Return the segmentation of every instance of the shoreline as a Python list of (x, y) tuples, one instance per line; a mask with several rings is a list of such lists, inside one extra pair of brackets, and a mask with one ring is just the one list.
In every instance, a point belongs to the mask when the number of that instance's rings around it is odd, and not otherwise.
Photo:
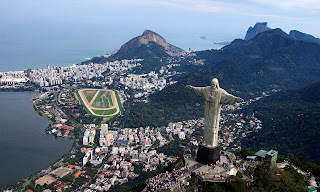
[[(73, 138), (67, 137), (69, 138), (61, 137), (59, 138), (64, 139), (73, 140), (69, 150), (65, 153), (61, 154), (61, 156), (56, 159), (53, 159), (53, 160), (49, 162), (49, 166), (45, 166), (45, 167), (40, 169), (39, 171), (35, 171), (30, 174), (26, 177), (22, 178), (17, 181), (13, 183), (0, 188), (0, 192), (1, 191), (11, 188), (16, 188), (15, 186), (20, 184), (21, 182), (26, 183), (28, 183), (33, 179), (43, 172), (47, 170), (48, 170), (52, 169), (55, 165), (63, 160), (65, 156), (69, 154), (74, 148), (75, 146), (75, 142), (79, 141), (77, 140), (79, 139), (75, 137)], [(43, 116), (41, 114), (38, 110), (37, 111), (33, 102), (34, 99), (44, 94), (39, 91), (32, 90), (28, 91), (24, 90), (20, 91), (16, 90), (13, 90), (9, 91), (0, 91), (1, 92), (14, 92), (18, 93), (27, 92), (35, 92), (40, 93), (30, 99), (28, 100), (32, 103), (33, 109), (40, 117), (44, 118), (50, 122), (49, 126), (53, 123), (54, 123), (51, 119)], [(47, 130), (48, 127), (44, 128), (46, 129), (40, 130), (42, 131), (47, 135), (50, 137), (54, 137), (54, 135), (48, 134), (46, 130)], [(54, 138), (57, 139), (57, 138), (58, 137)]]
[[(4, 71), (0, 71), (0, 75), (6, 73), (24, 73), (24, 70), (28, 69), (29, 68), (33, 69), (30, 67), (26, 67), (26, 69), (21, 70), (14, 70)], [(82, 60), (81, 62), (72, 64), (71, 65), (69, 64), (65, 65), (67, 66), (62, 66), (54, 65), (51, 67), (57, 67), (66, 68), (70, 67), (70, 68), (75, 66), (83, 62)], [(39, 69), (46, 69), (44, 68), (36, 68), (32, 70)], [(86, 57), (84, 59), (84, 61), (86, 61), (89, 59), (85, 59)]]

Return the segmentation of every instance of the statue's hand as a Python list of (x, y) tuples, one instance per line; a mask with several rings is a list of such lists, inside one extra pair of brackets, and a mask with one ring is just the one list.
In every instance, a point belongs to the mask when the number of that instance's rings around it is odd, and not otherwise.
[(186, 88), (191, 89), (194, 87), (190, 85), (186, 85)]
[(243, 99), (238, 97), (237, 99), (236, 97), (236, 102), (244, 102), (244, 100)]

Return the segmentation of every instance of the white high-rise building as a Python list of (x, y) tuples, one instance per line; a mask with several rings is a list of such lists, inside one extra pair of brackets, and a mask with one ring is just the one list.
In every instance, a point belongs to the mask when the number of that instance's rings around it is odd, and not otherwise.
[(108, 132), (108, 124), (101, 124), (99, 140), (99, 145), (102, 147), (108, 146), (110, 145), (110, 141), (109, 143), (107, 138)]
[(94, 143), (94, 140), (96, 132), (94, 128), (90, 130), (89, 139), (89, 143), (92, 144)]
[(87, 152), (83, 158), (83, 166), (85, 166), (85, 164), (89, 161), (91, 157), (91, 153), (89, 152)]
[(179, 139), (180, 139), (184, 140), (185, 138), (185, 133), (182, 131), (178, 133), (178, 135)]
[(85, 145), (94, 144), (94, 140), (96, 132), (94, 128), (90, 128), (92, 129), (86, 129), (84, 133), (83, 140), (83, 145)]
[(100, 127), (101, 131), (100, 129), (100, 135), (103, 134), (107, 134), (108, 132), (108, 124), (101, 124), (101, 129)]
[(83, 145), (88, 145), (89, 143), (89, 139), (90, 129), (86, 129), (83, 136)]

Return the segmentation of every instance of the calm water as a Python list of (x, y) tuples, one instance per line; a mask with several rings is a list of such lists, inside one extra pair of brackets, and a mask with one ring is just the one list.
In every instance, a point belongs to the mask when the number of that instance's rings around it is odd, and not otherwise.
[(1, 172), (0, 179), (0, 188), (1, 188), (27, 177), (36, 172), (48, 166), (70, 150), (73, 142), (73, 140), (65, 138), (57, 138), (46, 134), (44, 130), (49, 125), (50, 121), (42, 117), (35, 112), (32, 104), (31, 99), (39, 93), (33, 92), (0, 92), (0, 143), (1, 149), (0, 168)]
[[(131, 39), (143, 33), (144, 29), (138, 30), (133, 33), (126, 31), (111, 30), (103, 28), (99, 31), (90, 32), (90, 29), (74, 29), (72, 30), (67, 27), (63, 30), (59, 29), (60, 30), (55, 29), (56, 26), (42, 28), (38, 26), (32, 26), (25, 27), (24, 31), (22, 32), (14, 27), (7, 27), (0, 28), (0, 72), (15, 71), (22, 71), (27, 68), (36, 69), (42, 69), (47, 67), (47, 65), (54, 66), (70, 66), (73, 64), (79, 63), (91, 57), (106, 54), (118, 49), (125, 43)], [(198, 39), (202, 35), (206, 35), (201, 33), (197, 34), (188, 34), (183, 36), (167, 34), (163, 31), (157, 32), (165, 38), (166, 38), (168, 42), (185, 50), (191, 49), (198, 50), (211, 49), (221, 47), (217, 45), (212, 44), (212, 42), (220, 42), (224, 40), (229, 40), (221, 37), (213, 36), (208, 35), (206, 40)], [(59, 26), (62, 28), (65, 26)]]

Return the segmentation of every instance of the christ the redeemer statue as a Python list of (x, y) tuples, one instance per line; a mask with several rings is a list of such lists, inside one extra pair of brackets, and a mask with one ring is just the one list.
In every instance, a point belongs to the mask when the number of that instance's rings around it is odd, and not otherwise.
[(232, 95), (228, 93), (223, 89), (219, 87), (218, 79), (214, 78), (211, 82), (212, 86), (202, 87), (194, 87), (190, 85), (185, 86), (190, 89), (193, 89), (197, 96), (204, 98), (205, 102), (205, 111), (204, 115), (205, 119), (204, 137), (203, 146), (211, 148), (218, 146), (218, 137), (219, 125), (221, 106), (223, 104), (228, 104), (232, 105), (238, 102), (243, 102), (244, 100), (238, 97)]

